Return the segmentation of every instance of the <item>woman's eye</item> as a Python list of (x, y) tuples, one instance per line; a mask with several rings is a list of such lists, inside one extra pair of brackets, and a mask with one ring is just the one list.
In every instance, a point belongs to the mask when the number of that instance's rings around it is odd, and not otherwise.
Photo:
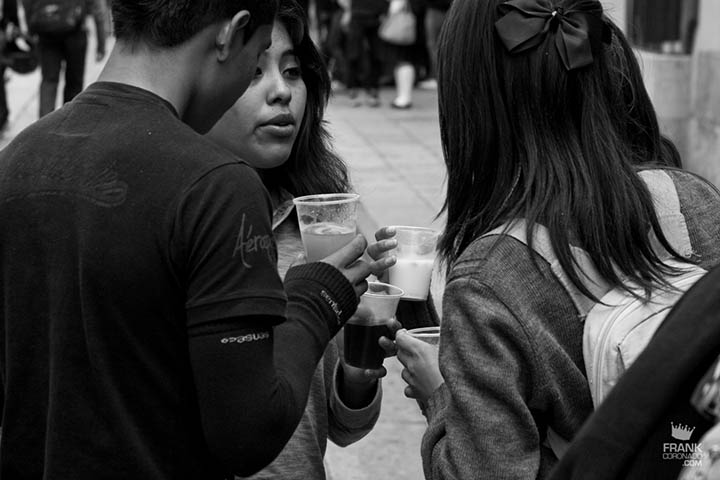
[(255, 77), (258, 77), (262, 75), (262, 70), (258, 67), (257, 69), (256, 67), (255, 73)]
[(285, 70), (285, 75), (291, 78), (300, 78), (301, 76), (301, 71), (300, 67), (290, 67)]

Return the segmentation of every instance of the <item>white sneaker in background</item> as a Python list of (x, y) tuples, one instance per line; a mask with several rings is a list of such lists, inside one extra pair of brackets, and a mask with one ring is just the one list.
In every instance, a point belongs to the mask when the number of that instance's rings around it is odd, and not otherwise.
[(430, 78), (419, 82), (418, 87), (419, 88), (423, 90), (437, 90), (438, 85), (436, 79), (432, 78)]

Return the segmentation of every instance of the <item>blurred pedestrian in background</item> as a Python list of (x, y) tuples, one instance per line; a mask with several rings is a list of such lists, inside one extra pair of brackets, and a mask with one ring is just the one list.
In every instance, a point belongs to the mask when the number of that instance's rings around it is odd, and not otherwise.
[(428, 70), (426, 78), (418, 85), (422, 88), (431, 89), (437, 89), (436, 73), (437, 71), (437, 45), (439, 36), (446, 14), (452, 3), (452, 0), (427, 0), (427, 8), (425, 12), (424, 25), (425, 38), (429, 60)]
[(398, 45), (385, 42), (385, 48), (388, 53), (388, 61), (392, 66), (395, 89), (395, 95), (390, 107), (397, 109), (408, 109), (412, 107), (412, 96), (417, 76), (417, 66), (424, 63), (426, 51), (424, 41), (424, 28), (425, 0), (391, 0), (388, 9), (388, 14), (402, 10), (409, 9), (414, 15), (416, 20), (415, 27), (415, 40), (409, 45)]
[(387, 0), (350, 0), (350, 10), (346, 49), (346, 55), (348, 63), (347, 85), (350, 97), (356, 106), (366, 105), (372, 107), (380, 106), (379, 91), (379, 83), (383, 67), (382, 51), (383, 45), (378, 36), (378, 30), (382, 16), (386, 13), (388, 6)]
[[(7, 43), (13, 40), (18, 24), (18, 9), (17, 0), (0, 0), (0, 55), (5, 49)], [(9, 115), (7, 100), (6, 81), (5, 77), (6, 65), (0, 58), (0, 132), (7, 127)]]
[(39, 116), (42, 117), (56, 109), (57, 92), (61, 73), (64, 67), (64, 81), (63, 102), (67, 103), (83, 90), (84, 84), (85, 67), (88, 36), (85, 20), (89, 14), (94, 18), (97, 46), (95, 60), (99, 62), (104, 58), (106, 51), (106, 31), (108, 14), (106, 0), (24, 0), (24, 4), (30, 32), (38, 36), (40, 57), (41, 79), (39, 109)]
[(347, 77), (347, 65), (345, 47), (350, 15), (350, 0), (317, 0), (315, 4), (321, 50), (326, 59), (333, 84), (333, 91), (346, 86), (348, 82)]

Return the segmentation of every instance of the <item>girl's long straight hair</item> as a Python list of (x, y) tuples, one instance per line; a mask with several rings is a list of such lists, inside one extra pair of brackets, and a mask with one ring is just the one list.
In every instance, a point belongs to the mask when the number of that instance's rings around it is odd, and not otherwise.
[(347, 167), (331, 146), (331, 138), (324, 119), (324, 114), (331, 90), (331, 82), (326, 63), (310, 37), (306, 14), (295, 0), (280, 0), (277, 19), (284, 24), (290, 35), (301, 66), (302, 77), (306, 86), (307, 98), (303, 119), (289, 158), (285, 163), (272, 169), (259, 170), (261, 177), (268, 188), (283, 188), (295, 196), (322, 193), (349, 192), (350, 185)]
[[(662, 234), (648, 190), (636, 172), (638, 165), (679, 165), (679, 157), (671, 142), (661, 137), (654, 109), (645, 89), (635, 55), (620, 30), (603, 16), (612, 34), (609, 43), (602, 44), (591, 65), (567, 72), (557, 54), (552, 32), (536, 49), (516, 55), (508, 54), (494, 30), (499, 0), (455, 0), (446, 18), (439, 42), (438, 65), (441, 141), (448, 172), (446, 199), (441, 212), (447, 213), (447, 226), (440, 244), (440, 254), (448, 269), (474, 239), (511, 219), (521, 217), (528, 223), (528, 239), (533, 225), (539, 222), (548, 228), (553, 247), (563, 269), (582, 292), (592, 297), (577, 275), (570, 248), (571, 243), (587, 250), (600, 274), (611, 284), (624, 287), (623, 279), (636, 281), (647, 293), (670, 271), (654, 253), (649, 235), (651, 228), (667, 251), (674, 252)], [(577, 2), (569, 0), (560, 3), (567, 9)]]

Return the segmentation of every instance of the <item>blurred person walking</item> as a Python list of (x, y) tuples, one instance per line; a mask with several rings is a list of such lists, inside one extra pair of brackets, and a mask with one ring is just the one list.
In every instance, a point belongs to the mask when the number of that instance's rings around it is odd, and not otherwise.
[(347, 35), (346, 52), (348, 63), (348, 72), (347, 79), (350, 98), (354, 101), (354, 107), (363, 105), (362, 93), (365, 95), (364, 103), (372, 108), (380, 106), (379, 93), (379, 82), (383, 67), (382, 52), (383, 44), (378, 35), (381, 18), (386, 12), (388, 8), (388, 0), (348, 0), (350, 4), (350, 15)]
[[(0, 0), (0, 52), (3, 52), (8, 42), (12, 41), (18, 24), (18, 7), (17, 0)], [(0, 131), (4, 130), (8, 124), (9, 112), (7, 101), (6, 79), (5, 78), (6, 66), (5, 62), (0, 61)]]
[(30, 32), (38, 36), (40, 57), (41, 76), (39, 110), (39, 116), (42, 117), (56, 109), (57, 92), (61, 73), (64, 66), (64, 81), (63, 102), (67, 103), (83, 90), (88, 39), (88, 35), (85, 20), (89, 14), (94, 18), (97, 45), (95, 60), (99, 63), (106, 55), (106, 30), (108, 14), (106, 0), (23, 0)]
[(393, 67), (393, 76), (395, 88), (395, 97), (391, 103), (391, 107), (397, 109), (408, 109), (412, 107), (412, 97), (417, 76), (416, 67), (424, 62), (425, 49), (424, 38), (424, 25), (423, 20), (425, 13), (426, 5), (425, 0), (391, 0), (388, 9), (388, 14), (408, 9), (412, 12), (416, 19), (415, 28), (415, 39), (410, 45), (400, 45), (384, 42), (385, 48), (388, 53), (389, 62)]
[(424, 28), (427, 51), (429, 59), (429, 68), (427, 78), (418, 84), (420, 88), (429, 89), (437, 89), (437, 83), (436, 77), (437, 73), (437, 58), (438, 42), (439, 36), (446, 14), (452, 3), (452, 0), (427, 0), (427, 10), (425, 11)]

